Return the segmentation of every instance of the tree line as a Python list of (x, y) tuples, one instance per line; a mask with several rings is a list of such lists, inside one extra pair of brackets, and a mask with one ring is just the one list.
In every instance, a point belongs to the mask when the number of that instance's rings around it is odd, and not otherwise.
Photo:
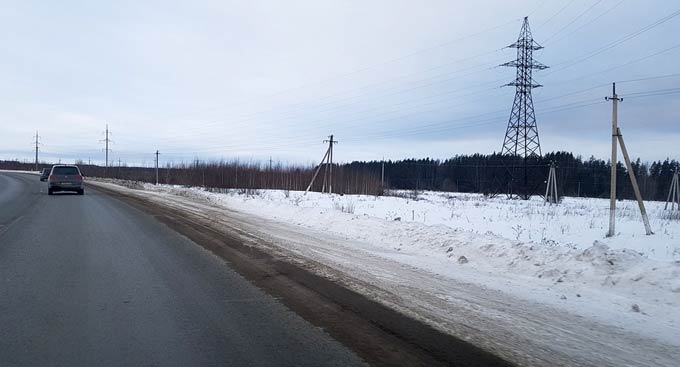
[[(513, 184), (523, 180), (521, 166), (514, 158), (497, 154), (475, 154), (471, 155), (458, 155), (445, 160), (429, 159), (410, 159), (391, 161), (354, 162), (355, 165), (368, 167), (375, 172), (381, 172), (383, 163), (388, 187), (396, 189), (472, 192), (492, 194), (506, 194)], [(528, 164), (528, 187), (533, 188), (533, 194), (543, 195), (551, 163), (555, 163), (558, 188), (559, 196), (577, 196), (601, 198), (609, 197), (611, 163), (607, 161), (592, 157), (585, 159), (568, 152), (553, 152), (530, 160)], [(639, 158), (631, 164), (644, 199), (665, 201), (675, 169), (680, 171), (680, 162), (669, 159), (651, 162), (642, 162)], [(623, 162), (617, 162), (617, 197), (621, 199), (633, 199), (634, 195), (626, 167)], [(512, 169), (519, 165), (520, 169)]]
[[(169, 163), (158, 168), (158, 182), (162, 184), (232, 189), (277, 189), (295, 191), (302, 191), (306, 189), (318, 167), (284, 164), (280, 162), (273, 163), (233, 160), (207, 161), (195, 160), (190, 162)], [(322, 168), (309, 190), (320, 192), (325, 184), (331, 186), (334, 193), (377, 195), (382, 193), (380, 178), (366, 167), (357, 167), (351, 164), (333, 164), (332, 176)], [(156, 182), (156, 168), (121, 165), (108, 166), (93, 165), (77, 161), (82, 174), (87, 177), (111, 178), (152, 183)], [(0, 161), (0, 169), (23, 170), (34, 170), (36, 164), (16, 161)], [(52, 164), (39, 164), (39, 169), (50, 168)]]
[[(359, 161), (333, 165), (332, 185), (334, 193), (380, 195), (385, 189), (426, 190), (497, 194), (512, 193), (523, 178), (523, 171), (511, 168), (518, 165), (516, 159), (498, 154), (475, 154), (471, 155), (459, 155), (443, 160), (426, 158), (382, 161)], [(159, 182), (163, 184), (233, 189), (277, 189), (297, 191), (305, 190), (319, 166), (309, 166), (234, 160), (206, 161), (195, 160), (190, 162), (169, 163), (159, 168)], [(556, 164), (558, 191), (560, 196), (609, 197), (610, 175), (610, 162), (592, 157), (585, 159), (568, 152), (553, 152), (527, 162), (527, 182), (534, 195), (544, 192), (550, 164)], [(637, 159), (632, 165), (643, 197), (647, 200), (665, 200), (674, 170), (680, 170), (680, 162), (668, 159), (649, 163)], [(153, 183), (156, 179), (155, 168), (120, 165), (108, 167), (78, 163), (85, 176), (113, 178)], [(617, 198), (633, 199), (634, 195), (625, 166), (620, 161), (617, 165)], [(34, 164), (11, 161), (0, 161), (0, 169), (34, 170)], [(331, 183), (331, 179), (322, 166), (311, 190), (320, 192), (326, 175), (326, 183)], [(52, 166), (43, 163), (40, 168)]]

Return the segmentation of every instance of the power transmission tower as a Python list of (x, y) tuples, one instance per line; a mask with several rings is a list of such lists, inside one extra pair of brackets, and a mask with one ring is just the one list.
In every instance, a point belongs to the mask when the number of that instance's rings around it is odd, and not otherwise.
[(38, 171), (39, 169), (39, 147), (40, 143), (39, 141), (40, 135), (39, 137), (38, 132), (36, 129), (35, 142), (35, 171)]
[[(533, 59), (533, 51), (544, 48), (533, 40), (527, 16), (525, 18), (519, 36), (516, 42), (506, 47), (517, 49), (517, 59), (500, 66), (516, 67), (516, 80), (503, 86), (516, 86), (516, 92), (510, 117), (508, 123), (501, 154), (512, 158), (510, 177), (511, 185), (514, 183), (517, 194), (524, 199), (529, 199), (534, 191), (529, 185), (528, 160), (541, 157), (541, 151), (532, 97), (531, 89), (543, 86), (534, 81), (532, 75), (533, 69), (542, 70), (548, 67)], [(517, 184), (518, 176), (523, 176), (521, 184)], [(513, 196), (512, 185), (508, 195)]]
[(316, 178), (322, 167), (324, 168), (324, 180), (321, 192), (326, 192), (327, 175), (330, 179), (328, 187), (328, 193), (332, 193), (332, 181), (333, 149), (333, 145), (339, 142), (333, 139), (334, 135), (331, 134), (328, 140), (324, 140), (324, 143), (329, 143), (329, 147), (327, 149), (308, 186), (306, 190), (305, 189), (305, 194), (310, 190)]
[(616, 199), (616, 177), (617, 155), (617, 142), (620, 144), (633, 190), (639, 207), (647, 235), (653, 234), (639, 188), (635, 175), (623, 138), (620, 128), (618, 126), (618, 102), (624, 100), (616, 94), (615, 84), (613, 82), (612, 97), (605, 97), (605, 100), (610, 100), (613, 102), (612, 106), (612, 148), (611, 171), (610, 204), (610, 211), (609, 230), (606, 236), (610, 237), (615, 235), (615, 221)]
[(666, 203), (664, 207), (664, 211), (668, 209), (668, 204), (671, 203), (671, 210), (674, 210), (677, 203), (677, 209), (680, 210), (680, 191), (679, 174), (677, 169), (676, 169), (672, 178)]
[(109, 159), (108, 157), (111, 150), (109, 147), (109, 144), (111, 141), (109, 137), (111, 134), (110, 130), (109, 132), (108, 124), (106, 124), (105, 137), (106, 138), (100, 141), (105, 143), (105, 150), (104, 148), (105, 154), (105, 174), (107, 173), (109, 164)]
[(157, 186), (159, 183), (159, 153), (158, 149), (155, 153), (155, 174), (156, 178), (155, 183)]
[(547, 183), (544, 204), (546, 203), (553, 204), (557, 205), (559, 202), (559, 198), (557, 193), (556, 174), (556, 169), (554, 162), (551, 162)]

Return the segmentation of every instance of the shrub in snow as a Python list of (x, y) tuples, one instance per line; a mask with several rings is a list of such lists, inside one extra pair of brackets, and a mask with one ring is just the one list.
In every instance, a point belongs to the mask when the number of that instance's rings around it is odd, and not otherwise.
[(342, 203), (335, 202), (333, 205), (334, 209), (343, 212), (343, 213), (354, 214), (355, 210), (355, 205), (353, 202), (349, 202), (345, 204), (340, 204)]

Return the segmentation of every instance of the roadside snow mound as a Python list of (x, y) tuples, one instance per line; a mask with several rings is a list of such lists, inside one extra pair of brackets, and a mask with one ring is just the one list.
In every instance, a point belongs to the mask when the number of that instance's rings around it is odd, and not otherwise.
[[(588, 247), (583, 245), (582, 234), (566, 233), (564, 227), (579, 227), (578, 221), (587, 222), (587, 227), (599, 227), (593, 221), (592, 207), (601, 205), (605, 200), (589, 199), (565, 199), (563, 206), (544, 206), (541, 201), (517, 201), (486, 199), (480, 195), (447, 194), (437, 193), (421, 194), (417, 201), (407, 197), (379, 197), (352, 195), (323, 195), (316, 193), (287, 192), (276, 190), (221, 190), (217, 193), (200, 188), (144, 184), (146, 190), (168, 193), (312, 229), (323, 230), (353, 241), (360, 241), (382, 249), (412, 256), (449, 262), (452, 267), (461, 266), (460, 258), (465, 257), (465, 268), (506, 277), (512, 274), (538, 279), (556, 284), (576, 284), (597, 288), (619, 288), (625, 294), (635, 293), (645, 295), (645, 291), (679, 293), (680, 261), (654, 261), (636, 250), (624, 247), (631, 242), (624, 238), (605, 239), (611, 244), (604, 243), (600, 232)], [(674, 251), (666, 251), (670, 258), (678, 256), (680, 245), (675, 237), (680, 231), (680, 223), (660, 222), (666, 235), (647, 236), (632, 234), (638, 249), (660, 243)], [(622, 205), (620, 220), (635, 220), (627, 206)], [(436, 216), (437, 205), (443, 206), (449, 221), (443, 221)], [(502, 228), (510, 228), (511, 236), (503, 236), (496, 233), (509, 233)], [(465, 226), (452, 218), (464, 218)], [(657, 208), (652, 203), (650, 212), (657, 213)], [(575, 243), (568, 240), (575, 237), (580, 239)], [(481, 215), (483, 220), (470, 220)], [(622, 247), (611, 248), (612, 243)], [(433, 267), (425, 266), (427, 270), (433, 271)]]

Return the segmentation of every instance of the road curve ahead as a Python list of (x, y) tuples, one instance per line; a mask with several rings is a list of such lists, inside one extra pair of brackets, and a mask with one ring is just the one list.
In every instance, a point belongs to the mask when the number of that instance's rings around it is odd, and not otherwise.
[(212, 254), (161, 224), (156, 219), (104, 194), (91, 190), (83, 196), (63, 195), (47, 196), (45, 183), (41, 183), (35, 175), (0, 172), (0, 366), (350, 366), (363, 364), (358, 357), (321, 330), (313, 326), (249, 283)]

